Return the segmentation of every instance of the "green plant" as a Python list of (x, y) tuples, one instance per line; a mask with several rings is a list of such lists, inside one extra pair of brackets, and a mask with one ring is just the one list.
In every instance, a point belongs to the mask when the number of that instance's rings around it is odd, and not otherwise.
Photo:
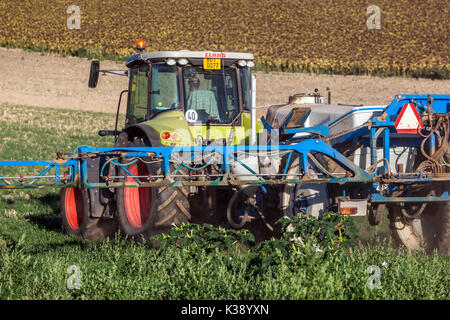
[(291, 265), (298, 265), (306, 262), (302, 259), (313, 257), (324, 260), (327, 256), (338, 253), (339, 250), (349, 246), (354, 246), (354, 240), (357, 236), (357, 230), (351, 217), (342, 216), (331, 212), (319, 217), (309, 217), (297, 216), (290, 218), (282, 218), (277, 221), (282, 224), (282, 237), (278, 239), (274, 238), (260, 243), (253, 249), (253, 254), (250, 258), (253, 264), (265, 271), (269, 268), (273, 268), (285, 262)]
[(244, 247), (253, 246), (255, 241), (254, 237), (247, 229), (239, 230), (228, 229), (221, 227), (215, 227), (209, 224), (198, 224), (182, 223), (181, 225), (172, 227), (167, 233), (158, 235), (151, 240), (152, 244), (157, 246), (164, 250), (170, 246), (175, 246), (189, 251), (196, 250), (204, 250), (205, 252), (220, 251), (230, 251)]
[(285, 239), (296, 239), (300, 244), (307, 240), (311, 241), (320, 249), (324, 250), (344, 247), (346, 245), (354, 246), (354, 240), (358, 235), (358, 231), (356, 228), (352, 217), (348, 216), (344, 216), (333, 212), (329, 212), (317, 218), (309, 216), (297, 216), (290, 218), (282, 218), (278, 221), (284, 226), (282, 228)]

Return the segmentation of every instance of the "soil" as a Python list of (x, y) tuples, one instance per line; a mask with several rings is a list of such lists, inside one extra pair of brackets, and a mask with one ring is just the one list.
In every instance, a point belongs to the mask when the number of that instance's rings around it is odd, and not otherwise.
[[(4, 75), (0, 79), (0, 103), (67, 109), (72, 109), (112, 113), (116, 112), (118, 97), (121, 91), (127, 88), (127, 78), (108, 74), (106, 76), (100, 75), (97, 89), (91, 89), (87, 86), (89, 74), (90, 62), (87, 58), (65, 57), (24, 51), (20, 49), (12, 49), (0, 48), (0, 73)], [(311, 92), (317, 87), (327, 101), (326, 87), (330, 88), (332, 94), (331, 99), (333, 104), (337, 103), (373, 105), (386, 105), (393, 99), (396, 94), (450, 94), (450, 80), (417, 79), (393, 77), (385, 78), (366, 76), (317, 75), (312, 74), (273, 72), (256, 72), (257, 84), (257, 106), (287, 102), (289, 96), (296, 93)], [(125, 70), (125, 65), (109, 61), (101, 61), (101, 69), (108, 69)], [(264, 109), (259, 109), (257, 114), (264, 115)], [(122, 112), (126, 111), (123, 101)]]

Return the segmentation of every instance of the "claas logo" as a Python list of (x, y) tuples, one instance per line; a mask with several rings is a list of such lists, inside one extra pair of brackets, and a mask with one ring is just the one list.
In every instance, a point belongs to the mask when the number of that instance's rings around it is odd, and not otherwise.
[(206, 54), (205, 52), (205, 57), (208, 58), (224, 58), (226, 57), (225, 53), (223, 53), (217, 52), (219, 53), (213, 52), (207, 52)]

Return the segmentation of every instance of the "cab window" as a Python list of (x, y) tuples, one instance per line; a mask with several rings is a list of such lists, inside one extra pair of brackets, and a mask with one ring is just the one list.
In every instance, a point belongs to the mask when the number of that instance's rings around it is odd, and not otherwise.
[(241, 80), (243, 96), (243, 106), (245, 110), (251, 110), (251, 77), (250, 68), (246, 67), (241, 69)]
[(180, 108), (177, 67), (164, 64), (155, 64), (152, 66), (151, 81), (151, 90), (150, 94), (151, 98), (151, 105), (150, 116), (152, 117), (158, 113), (163, 111)]
[(205, 70), (201, 67), (195, 66), (190, 67), (186, 67), (183, 72), (183, 77), (185, 93), (185, 100), (184, 102), (187, 115), (194, 114), (195, 116), (191, 118), (193, 122), (226, 123), (230, 123), (239, 112), (239, 105), (236, 75), (236, 69), (227, 67), (221, 70)]
[(148, 65), (143, 65), (131, 69), (130, 75), (129, 96), (129, 100), (127, 114), (127, 120), (128, 124), (138, 123), (145, 120), (148, 112), (148, 88), (149, 84), (148, 77)]

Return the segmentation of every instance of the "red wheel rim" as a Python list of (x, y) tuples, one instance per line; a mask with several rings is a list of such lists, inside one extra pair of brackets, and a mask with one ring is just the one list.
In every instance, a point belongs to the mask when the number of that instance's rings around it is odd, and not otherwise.
[[(141, 188), (137, 187), (125, 187), (124, 190), (124, 200), (125, 212), (128, 220), (130, 224), (133, 228), (140, 228), (144, 225), (148, 218), (150, 214), (151, 204), (151, 187), (145, 187)], [(127, 167), (131, 174), (135, 176), (148, 176), (149, 173), (145, 165), (137, 162)], [(127, 182), (137, 182), (134, 178), (127, 177)]]
[(77, 189), (73, 188), (67, 188), (65, 195), (65, 211), (67, 220), (69, 225), (73, 230), (77, 230), (81, 226), (83, 219), (83, 204), (81, 191)]

